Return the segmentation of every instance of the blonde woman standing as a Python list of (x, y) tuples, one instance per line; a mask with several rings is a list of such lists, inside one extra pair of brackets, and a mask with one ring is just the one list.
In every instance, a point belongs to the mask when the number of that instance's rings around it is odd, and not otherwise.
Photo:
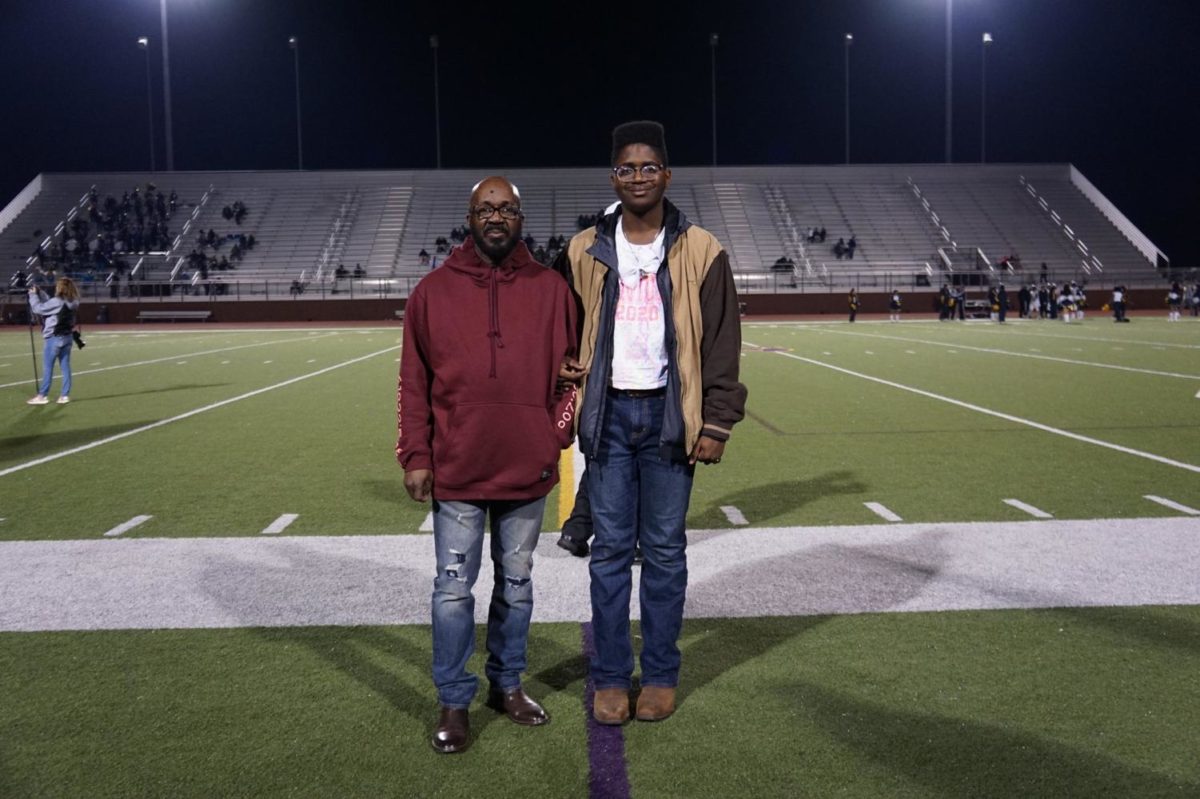
[(30, 405), (44, 405), (49, 403), (48, 396), (52, 378), (54, 363), (58, 361), (62, 375), (61, 391), (57, 404), (68, 404), (72, 381), (70, 362), (70, 353), (74, 342), (72, 334), (76, 324), (80, 293), (77, 286), (70, 278), (63, 277), (56, 280), (54, 297), (47, 297), (37, 286), (29, 289), (30, 311), (43, 317), (44, 359), (44, 371), (37, 394), (26, 402)]

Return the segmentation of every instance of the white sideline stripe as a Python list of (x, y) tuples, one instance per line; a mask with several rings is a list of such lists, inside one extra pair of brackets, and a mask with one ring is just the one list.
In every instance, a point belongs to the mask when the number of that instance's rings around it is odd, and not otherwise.
[[(285, 339), (241, 345), (180, 355), (176, 355), (125, 364), (121, 364), (100, 368), (72, 372), (75, 376), (137, 366), (150, 365), (174, 360), (181, 357), (195, 357), (253, 347), (267, 346), (277, 344), (308, 342), (311, 338), (306, 337), (302, 338)], [(8, 384), (0, 384), (0, 388), (8, 388), (22, 385), (30, 381), (22, 381)]]
[(429, 511), (419, 528), (419, 532), (433, 532), (433, 513)]
[(298, 514), (285, 513), (281, 515), (266, 528), (262, 530), (261, 534), (266, 535), (270, 535), (279, 534), (298, 518)]
[[(836, 329), (831, 332), (845, 335), (866, 337), (945, 347), (954, 347), (960, 349), (999, 355), (1049, 361), (1074, 365), (1095, 367), (1157, 376), (1172, 377), (1193, 380), (1200, 380), (1200, 375), (1170, 372), (1109, 364), (1043, 355), (1037, 355), (984, 347), (973, 346), (959, 343), (949, 344), (942, 342), (904, 337), (865, 333)], [(953, 349), (948, 351), (954, 353)]]
[(1023, 511), (1036, 518), (1043, 519), (1050, 519), (1054, 517), (1050, 514), (1040, 509), (1016, 499), (1003, 499), (1003, 503)]
[(1174, 510), (1193, 516), (1200, 516), (1200, 510), (1195, 509), (1168, 499), (1154, 495), (1144, 495), (1144, 498)]
[(864, 502), (863, 505), (887, 521), (892, 522), (898, 522), (903, 521), (902, 518), (880, 503), (874, 502)]
[(352, 365), (392, 351), (398, 348), (394, 346), (299, 376), (214, 403), (159, 421), (74, 448), (1, 470), (0, 477), (110, 443), (212, 410), (314, 377), (319, 376), (342, 367)]
[[(1043, 328), (1033, 328), (1038, 331), (1024, 330), (1014, 326), (1006, 336), (1010, 337), (1019, 335), (1032, 336), (1039, 338), (1051, 338), (1092, 342), (1098, 342), (1145, 345), (1156, 347), (1164, 347), (1188, 349), (1200, 349), (1200, 345), (1129, 339), (1115, 339), (1104, 337), (1076, 336), (1057, 334), (1045, 332)], [(1013, 320), (1029, 325), (1029, 320)], [(929, 326), (922, 321), (918, 321), (923, 326)]]
[(103, 537), (116, 537), (154, 518), (150, 515), (139, 515), (103, 533)]
[[(775, 351), (768, 352), (759, 348), (760, 352), (789, 358), (813, 365), (825, 368), (946, 403), (1060, 436), (1135, 456), (1196, 473), (1200, 473), (1200, 466), (1175, 460), (1161, 456), (1093, 438), (980, 406), (927, 391), (800, 356), (790, 353)], [(751, 347), (759, 346), (746, 342)]]
[(735, 506), (721, 506), (720, 508), (730, 523), (735, 525), (742, 526), (750, 524), (743, 513)]

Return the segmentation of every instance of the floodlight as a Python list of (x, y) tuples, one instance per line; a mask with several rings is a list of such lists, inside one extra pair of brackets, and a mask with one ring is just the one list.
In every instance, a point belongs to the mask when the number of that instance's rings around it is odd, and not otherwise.
[(845, 41), (847, 45), (852, 45), (854, 37), (852, 33), (847, 32), (844, 37)]
[(298, 37), (293, 35), (288, 38), (288, 44), (290, 48), (295, 49), (298, 47)]
[(992, 33), (984, 32), (982, 35), (982, 41), (984, 45), (992, 44), (993, 40)]
[(145, 36), (141, 36), (143, 37), (138, 37), (137, 42), (139, 48), (144, 49), (148, 48), (149, 42), (149, 38)]

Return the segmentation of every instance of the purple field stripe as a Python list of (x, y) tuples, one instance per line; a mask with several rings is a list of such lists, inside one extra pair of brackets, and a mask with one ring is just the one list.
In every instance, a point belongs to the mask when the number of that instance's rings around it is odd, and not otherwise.
[[(589, 675), (586, 682), (584, 698), (588, 741), (589, 771), (589, 799), (629, 799), (631, 794), (624, 753), (624, 736), (621, 726), (600, 725), (593, 717), (594, 683)], [(581, 624), (584, 656), (590, 662), (595, 653), (592, 625), (589, 621)]]

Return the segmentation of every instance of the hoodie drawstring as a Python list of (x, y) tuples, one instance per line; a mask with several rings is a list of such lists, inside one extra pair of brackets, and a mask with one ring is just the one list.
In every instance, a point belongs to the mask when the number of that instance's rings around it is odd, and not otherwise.
[(497, 348), (504, 348), (500, 328), (498, 306), (498, 285), (495, 268), (490, 271), (489, 298), (489, 330), (488, 335), (491, 345), (491, 366), (489, 378), (497, 378), (496, 370)]

